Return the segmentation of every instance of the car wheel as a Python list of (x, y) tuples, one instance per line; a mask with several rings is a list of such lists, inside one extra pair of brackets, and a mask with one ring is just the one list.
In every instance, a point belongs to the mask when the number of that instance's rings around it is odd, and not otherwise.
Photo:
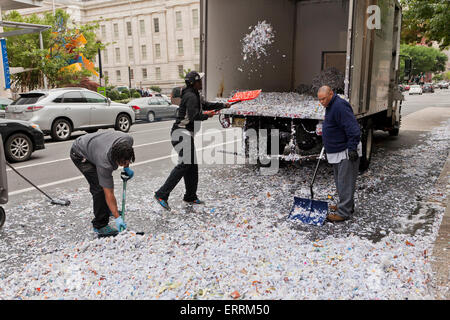
[(8, 138), (6, 142), (6, 156), (9, 161), (14, 162), (19, 162), (28, 160), (30, 158), (33, 151), (33, 145), (31, 139), (26, 135), (21, 133), (17, 133)]
[(6, 215), (5, 211), (3, 207), (0, 207), (0, 229), (4, 224), (6, 219)]
[(147, 122), (154, 122), (155, 120), (155, 115), (154, 113), (150, 111), (149, 113), (148, 111), (147, 118)]
[(116, 119), (115, 130), (120, 131), (126, 133), (130, 130), (131, 124), (131, 119), (128, 115), (124, 114), (120, 114)]
[(71, 136), (72, 130), (72, 126), (68, 120), (64, 119), (59, 119), (54, 122), (54, 123), (52, 127), (51, 135), (54, 140), (57, 141), (64, 141), (68, 140)]

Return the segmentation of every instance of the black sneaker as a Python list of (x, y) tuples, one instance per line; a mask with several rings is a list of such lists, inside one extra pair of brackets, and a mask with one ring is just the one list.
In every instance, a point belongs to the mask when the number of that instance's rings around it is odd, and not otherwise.
[(165, 209), (169, 211), (171, 211), (171, 210), (170, 206), (169, 206), (167, 201), (163, 199), (158, 197), (155, 195), (154, 197), (161, 206)]
[(185, 202), (189, 204), (201, 205), (205, 205), (205, 202), (198, 199), (191, 201), (182, 200)]

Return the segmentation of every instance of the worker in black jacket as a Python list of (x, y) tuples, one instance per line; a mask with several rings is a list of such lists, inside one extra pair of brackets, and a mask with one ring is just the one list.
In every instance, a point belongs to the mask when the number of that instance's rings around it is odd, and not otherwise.
[(204, 202), (198, 199), (197, 193), (198, 181), (198, 167), (194, 142), (195, 121), (204, 121), (215, 115), (215, 111), (230, 107), (229, 103), (210, 103), (203, 100), (199, 93), (202, 89), (202, 78), (205, 75), (194, 71), (188, 73), (185, 79), (186, 85), (182, 92), (181, 101), (178, 116), (171, 130), (172, 144), (179, 155), (178, 165), (174, 168), (164, 184), (155, 194), (155, 198), (162, 207), (170, 211), (168, 200), (170, 194), (182, 178), (184, 178), (186, 192), (183, 200), (190, 204), (204, 204)]

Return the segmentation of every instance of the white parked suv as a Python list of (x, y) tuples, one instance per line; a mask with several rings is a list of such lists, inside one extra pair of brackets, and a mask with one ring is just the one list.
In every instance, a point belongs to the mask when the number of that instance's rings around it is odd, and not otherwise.
[(26, 93), (20, 94), (20, 98), (9, 105), (6, 109), (6, 119), (25, 120), (37, 124), (45, 134), (50, 134), (55, 141), (63, 141), (69, 139), (73, 131), (83, 130), (89, 133), (104, 128), (112, 128), (124, 132), (128, 132), (131, 126), (135, 121), (135, 115), (133, 110), (129, 106), (122, 104), (113, 102), (109, 99), (95, 92), (82, 88), (60, 88), (47, 91), (37, 90)]

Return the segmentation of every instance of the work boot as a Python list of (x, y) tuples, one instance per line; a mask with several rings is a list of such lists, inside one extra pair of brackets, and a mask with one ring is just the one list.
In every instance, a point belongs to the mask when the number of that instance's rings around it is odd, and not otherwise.
[(94, 232), (96, 232), (99, 237), (104, 237), (115, 236), (119, 233), (118, 230), (117, 230), (113, 228), (108, 225), (99, 229), (93, 228)]
[(205, 202), (198, 199), (191, 201), (182, 200), (185, 202), (189, 204), (201, 205), (205, 205)]
[(171, 209), (169, 205), (168, 204), (167, 200), (165, 200), (161, 198), (160, 198), (155, 195), (154, 197), (161, 206), (165, 209), (169, 211), (171, 211)]
[(330, 214), (327, 216), (327, 220), (331, 222), (342, 222), (346, 220), (346, 219), (342, 217), (337, 214)]

